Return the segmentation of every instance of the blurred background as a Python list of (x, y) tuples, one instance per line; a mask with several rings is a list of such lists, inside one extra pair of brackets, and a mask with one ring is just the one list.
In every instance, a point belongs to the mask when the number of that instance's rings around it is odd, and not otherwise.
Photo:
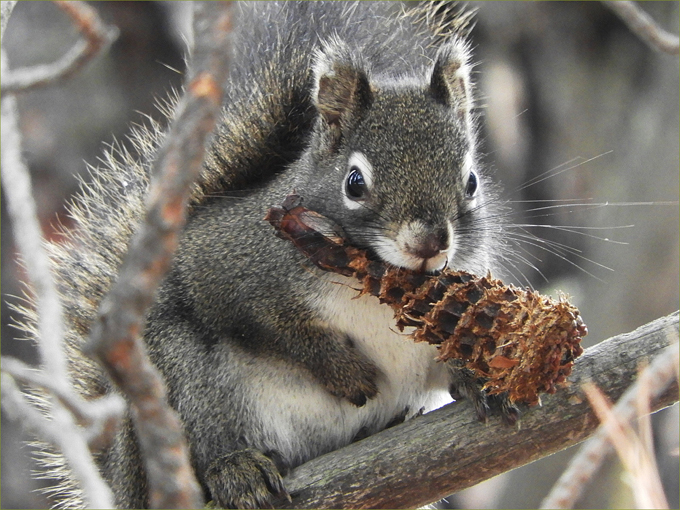
[[(532, 263), (515, 265), (507, 278), (550, 294), (565, 291), (580, 309), (589, 328), (586, 347), (679, 309), (679, 109), (679, 58), (650, 50), (599, 2), (469, 2), (467, 7), (477, 9), (472, 37), (482, 128), (484, 163), (505, 189), (503, 196), (512, 206), (509, 232), (533, 234), (545, 242), (529, 241), (515, 248)], [(118, 27), (121, 33), (111, 50), (67, 82), (18, 96), (24, 155), (30, 167), (43, 229), (48, 238), (54, 238), (55, 225), (70, 225), (65, 206), (78, 190), (78, 178), (87, 179), (86, 163), (96, 166), (107, 144), (123, 144), (134, 150), (124, 139), (132, 122), (144, 124), (146, 115), (162, 120), (153, 102), (182, 84), (189, 8), (186, 2), (92, 2), (105, 21)], [(10, 20), (3, 44), (12, 68), (51, 62), (61, 56), (79, 37), (68, 18), (50, 2), (19, 2)], [(538, 506), (574, 452), (567, 450), (447, 498), (450, 508), (530, 508)], [(2, 415), (2, 481), (0, 506), (4, 508), (46, 508), (50, 501), (38, 492), (29, 448), (24, 443), (31, 435)], [(34, 348), (26, 342), (15, 339), (8, 303), (21, 294), (22, 273), (16, 262), (11, 228), (2, 203), (2, 353), (35, 363)], [(653, 416), (657, 457), (670, 508), (679, 508), (678, 405)], [(578, 505), (582, 508), (631, 508), (635, 504), (618, 460), (611, 458)], [(679, 2), (641, 2), (641, 6), (666, 30), (678, 34)]]

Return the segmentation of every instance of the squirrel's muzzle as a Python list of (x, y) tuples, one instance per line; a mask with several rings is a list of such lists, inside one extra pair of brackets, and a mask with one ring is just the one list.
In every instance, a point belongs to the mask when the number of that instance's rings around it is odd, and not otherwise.
[(449, 233), (447, 228), (436, 228), (422, 235), (415, 235), (413, 241), (405, 241), (404, 246), (405, 250), (415, 256), (427, 260), (447, 252), (449, 248)]

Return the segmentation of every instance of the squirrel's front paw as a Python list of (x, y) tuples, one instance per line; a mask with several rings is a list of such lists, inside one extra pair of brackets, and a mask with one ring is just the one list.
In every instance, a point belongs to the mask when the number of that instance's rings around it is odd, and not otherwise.
[(268, 457), (256, 449), (244, 449), (223, 456), (214, 461), (208, 469), (205, 476), (205, 482), (215, 505), (221, 508), (242, 508), (246, 509), (265, 508), (271, 508), (272, 496), (289, 498), (280, 474), (274, 462)]
[(350, 384), (342, 388), (338, 396), (344, 397), (357, 407), (361, 407), (365, 405), (368, 399), (375, 397), (378, 392), (378, 388), (374, 379), (377, 377), (377, 370), (374, 366), (372, 370), (366, 368), (355, 380), (350, 382)]
[(490, 414), (500, 415), (503, 421), (509, 425), (513, 425), (519, 420), (520, 414), (519, 409), (508, 399), (506, 394), (489, 396), (482, 388), (483, 385), (477, 377), (468, 370), (463, 368), (454, 367), (452, 363), (449, 363), (451, 377), (449, 390), (452, 397), (456, 400), (463, 398), (470, 400), (475, 410), (478, 420), (485, 422)]
[(345, 356), (340, 357), (334, 361), (325, 373), (319, 375), (329, 392), (338, 397), (345, 398), (358, 407), (365, 405), (368, 399), (375, 397), (379, 391), (376, 380), (378, 376), (378, 370), (376, 366), (355, 351), (347, 351)]

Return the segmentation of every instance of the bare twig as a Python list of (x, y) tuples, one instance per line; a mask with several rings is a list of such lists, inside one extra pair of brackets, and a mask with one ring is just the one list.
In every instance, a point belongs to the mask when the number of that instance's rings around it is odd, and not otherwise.
[(81, 1), (58, 1), (57, 5), (72, 18), (84, 38), (79, 40), (61, 59), (53, 63), (12, 70), (2, 75), (1, 84), (2, 93), (13, 93), (25, 91), (57, 82), (68, 78), (75, 73), (111, 44), (118, 35), (118, 30), (103, 24), (94, 8)]
[[(50, 269), (48, 256), (43, 248), (42, 234), (36, 212), (28, 170), (21, 156), (21, 142), (17, 122), (16, 97), (5, 95), (2, 99), (2, 181), (8, 212), (12, 222), (17, 245), (26, 265), (28, 275), (32, 282), (37, 305), (41, 311), (38, 323), (39, 353), (45, 372), (50, 374), (52, 388), (73, 406), (78, 408), (82, 416), (90, 416), (88, 422), (97, 424), (96, 428), (101, 429), (101, 408), (88, 408), (82, 400), (74, 394), (68, 383), (65, 357), (62, 350), (63, 330), (61, 303)], [(110, 507), (113, 501), (111, 492), (101, 478), (90, 454), (85, 436), (58, 400), (52, 400), (51, 405), (53, 427), (47, 438), (61, 450), (71, 466), (82, 487), (97, 491), (85, 493), (88, 503), (95, 507)], [(14, 383), (7, 383), (7, 393), (3, 384), (3, 394), (13, 403), (15, 410), (23, 406), (31, 407), (21, 395), (11, 395), (19, 390)], [(111, 403), (113, 413), (122, 414), (122, 400), (114, 396)], [(37, 419), (30, 421), (39, 432), (49, 432), (45, 424)], [(42, 415), (35, 409), (23, 409), (23, 414), (34, 417)], [(1, 54), (3, 72), (7, 65), (4, 49)], [(3, 360), (3, 371), (8, 362), (12, 366), (12, 360)], [(10, 380), (9, 375), (3, 374), (3, 381)], [(100, 440), (90, 435), (93, 443)], [(7, 401), (3, 397), (3, 407)]]
[(1, 385), (3, 409), (7, 411), (22, 423), (50, 442), (59, 446), (64, 456), (68, 459), (72, 472), (79, 481), (87, 502), (91, 508), (113, 508), (113, 498), (109, 487), (102, 479), (92, 461), (90, 451), (81, 432), (73, 422), (72, 415), (57, 402), (51, 407), (51, 420), (47, 418), (31, 405), (16, 384), (11, 376), (3, 372)]
[(659, 27), (653, 19), (635, 3), (631, 1), (617, 0), (602, 2), (611, 10), (620, 17), (633, 33), (634, 33), (652, 49), (665, 52), (670, 54), (679, 55), (680, 39), (676, 36)]
[(587, 382), (583, 384), (583, 389), (592, 407), (615, 448), (628, 473), (632, 475), (634, 481), (632, 488), (638, 508), (653, 508), (660, 509), (669, 508), (663, 493), (663, 488), (661, 484), (655, 462), (652, 457), (653, 453), (645, 450), (639, 438), (629, 423), (619, 417), (606, 397), (594, 384)]
[(16, 4), (16, 0), (7, 1), (3, 0), (0, 4), (0, 40), (4, 39), (4, 34), (6, 26), (8, 22), (12, 12)]
[[(57, 380), (65, 381), (66, 363), (61, 344), (63, 333), (62, 313), (59, 295), (51, 273), (49, 260), (42, 244), (42, 234), (33, 197), (29, 173), (21, 156), (21, 143), (17, 120), (16, 98), (7, 96), (2, 98), (2, 172), (1, 177), (6, 199), (8, 213), (14, 227), (14, 234), (19, 251), (22, 257), (36, 297), (36, 305), (41, 311), (38, 327), (41, 338), (40, 352), (43, 363)], [(6, 69), (6, 57), (3, 50), (2, 59), (2, 70)]]
[[(588, 482), (594, 475), (599, 468), (606, 455), (611, 452), (611, 445), (607, 440), (607, 431), (601, 427), (596, 432), (572, 459), (569, 465), (541, 504), (541, 508), (572, 508), (581, 495)], [(647, 403), (659, 397), (673, 380), (677, 378), (678, 354), (678, 344), (676, 340), (653, 360), (638, 380), (625, 394), (618, 402), (614, 410), (619, 419), (626, 422), (632, 420), (637, 413), (637, 403), (641, 387), (648, 393)]]
[[(650, 385), (653, 379), (646, 375), (645, 367), (641, 367), (639, 380), (639, 388), (636, 394), (635, 400), (637, 421), (638, 436), (644, 452), (648, 452), (650, 457), (654, 462), (654, 466), (660, 488), (662, 489), (661, 483), (658, 479), (658, 470), (656, 466), (654, 454), (654, 446), (652, 424), (650, 414), (650, 406), (651, 392)], [(675, 344), (674, 348), (668, 348), (675, 351), (671, 355), (671, 359), (675, 358), (676, 367), (678, 363), (678, 350), (679, 344)], [(621, 420), (624, 426), (629, 424), (625, 420)], [(658, 379), (654, 382), (658, 383)], [(663, 495), (663, 491), (659, 494)]]
[(15, 358), (5, 356), (0, 359), (1, 371), (24, 383), (36, 388), (41, 388), (57, 399), (62, 406), (69, 411), (79, 426), (84, 427), (90, 450), (97, 451), (110, 444), (121, 421), (125, 408), (124, 400), (116, 396), (102, 398), (92, 401), (85, 401), (68, 386), (43, 370), (36, 369)]
[(166, 402), (166, 392), (162, 379), (147, 357), (140, 336), (147, 307), (151, 304), (156, 288), (167, 269), (186, 215), (185, 209), (191, 185), (202, 169), (205, 140), (214, 127), (221, 103), (223, 92), (221, 86), (225, 79), (230, 56), (231, 11), (230, 3), (214, 2), (195, 3), (195, 48), (185, 94), (178, 105), (177, 114), (154, 165), (145, 221), (132, 240), (130, 250), (123, 264), (117, 281), (102, 302), (86, 350), (101, 361), (112, 378), (130, 399), (132, 414), (147, 473), (151, 506), (163, 508), (194, 508), (201, 505), (201, 493), (189, 463), (186, 443), (178, 417)]

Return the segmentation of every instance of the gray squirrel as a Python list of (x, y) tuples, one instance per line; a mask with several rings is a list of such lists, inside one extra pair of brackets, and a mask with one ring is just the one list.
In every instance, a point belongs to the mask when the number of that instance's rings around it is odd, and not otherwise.
[[(500, 239), (496, 189), (479, 167), (469, 47), (460, 34), (461, 19), (451, 19), (440, 3), (427, 2), (408, 14), (395, 2), (244, 2), (236, 5), (234, 55), (223, 118), (211, 141), (203, 174), (194, 192), (187, 223), (172, 265), (148, 314), (144, 337), (150, 357), (167, 382), (169, 402), (181, 416), (190, 448), (192, 463), (207, 498), (224, 507), (255, 508), (269, 505), (273, 496), (286, 493), (281, 474), (308, 460), (461, 397), (470, 398), (481, 419), (487, 414), (487, 399), (472, 376), (451, 364), (436, 363), (436, 347), (415, 342), (394, 331), (392, 311), (370, 296), (358, 298), (350, 279), (317, 271), (291, 244), (276, 237), (263, 216), (295, 189), (307, 207), (332, 219), (342, 227), (353, 244), (367, 248), (389, 264), (433, 273), (447, 266), (483, 275), (494, 267)], [(66, 243), (51, 246), (68, 320), (68, 350), (75, 385), (90, 398), (113, 390), (99, 368), (79, 352), (104, 294), (112, 283), (135, 226), (141, 220), (149, 167), (164, 133), (152, 127), (135, 138), (144, 155), (139, 161), (125, 153), (112, 157), (71, 210), (79, 225)], [(145, 477), (129, 419), (110, 448), (96, 457), (120, 507), (139, 508), (148, 505)], [(502, 412), (511, 417), (515, 409), (506, 405)]]

